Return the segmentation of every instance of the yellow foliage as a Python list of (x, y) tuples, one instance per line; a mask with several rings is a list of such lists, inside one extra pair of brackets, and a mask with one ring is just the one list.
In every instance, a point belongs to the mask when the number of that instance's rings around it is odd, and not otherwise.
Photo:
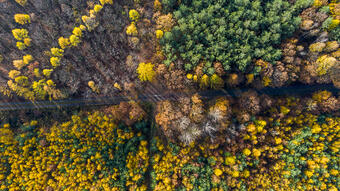
[(265, 87), (270, 85), (271, 81), (271, 80), (268, 76), (264, 76), (262, 80), (264, 81), (262, 81), (264, 86), (265, 86)]
[(222, 170), (218, 169), (216, 169), (215, 168), (214, 173), (216, 176), (221, 176), (223, 174)]
[(97, 13), (99, 13), (103, 7), (100, 5), (95, 5), (94, 7), (94, 11)]
[(248, 156), (252, 153), (251, 152), (250, 150), (246, 148), (246, 149), (243, 150), (243, 154), (247, 156)]
[(325, 51), (329, 52), (334, 51), (336, 51), (339, 47), (339, 43), (336, 41), (328, 41), (327, 43), (326, 41), (326, 46), (324, 50)]
[(223, 79), (216, 74), (213, 74), (210, 79), (210, 84), (211, 88), (217, 89), (222, 88), (223, 88), (224, 84), (224, 83)]
[(32, 42), (31, 38), (24, 38), (24, 43), (27, 47), (31, 45), (31, 40)]
[(136, 36), (138, 35), (138, 32), (136, 26), (134, 22), (133, 22), (127, 27), (126, 32), (127, 35)]
[(158, 39), (162, 38), (164, 34), (162, 30), (156, 30), (156, 38)]
[(24, 38), (28, 38), (28, 30), (24, 29), (13, 29), (12, 32), (13, 35), (16, 40), (24, 40)]
[(58, 57), (62, 57), (64, 52), (64, 50), (63, 49), (55, 48), (51, 48), (51, 54), (54, 56)]
[(273, 138), (275, 139), (275, 143), (278, 145), (282, 143), (282, 139), (278, 137)]
[(280, 106), (280, 112), (284, 114), (285, 115), (289, 113), (290, 111), (290, 109), (284, 106)]
[(338, 19), (333, 19), (328, 27), (329, 30), (332, 30), (339, 26), (340, 20)]
[[(10, 130), (12, 129), (6, 128), (0, 128), (0, 144), (13, 144), (15, 141), (14, 137), (14, 133)], [(2, 179), (3, 178), (0, 178), (0, 182)]]
[(88, 85), (92, 90), (93, 91), (97, 93), (99, 93), (100, 92), (98, 87), (95, 85), (94, 81), (90, 81), (89, 80)]
[(35, 68), (33, 72), (35, 76), (35, 77), (40, 78), (41, 77), (40, 70), (39, 68)]
[(239, 177), (239, 171), (236, 170), (232, 172), (232, 176), (236, 178)]
[(14, 16), (15, 22), (20, 24), (23, 25), (31, 22), (30, 17), (28, 14), (15, 14)]
[(253, 82), (254, 78), (254, 74), (247, 74), (246, 76), (247, 80), (247, 84), (249, 84)]
[(133, 9), (129, 11), (129, 16), (130, 20), (131, 20), (135, 22), (137, 22), (139, 20), (140, 16), (138, 12), (134, 9)]
[(43, 70), (43, 74), (46, 78), (50, 78), (50, 76), (53, 71), (53, 69), (45, 69)]
[[(324, 5), (325, 5), (325, 1), (319, 0), (314, 0), (313, 6), (316, 7), (320, 7)], [(327, 2), (326, 3), (327, 5)]]
[(55, 83), (51, 80), (47, 80), (46, 83), (48, 86), (52, 87), (56, 86)]
[(13, 63), (14, 67), (15, 67), (19, 70), (21, 70), (26, 64), (22, 61), (24, 60), (14, 60)]
[(83, 31), (87, 30), (86, 29), (86, 26), (82, 25), (80, 25), (79, 28)]
[(320, 103), (325, 100), (326, 100), (333, 95), (332, 94), (331, 92), (324, 90), (326, 91), (320, 91), (313, 94), (312, 99), (318, 102), (319, 103)]
[(33, 56), (28, 54), (24, 56), (23, 57), (23, 61), (24, 65), (28, 65), (32, 60), (33, 62)]
[(85, 25), (89, 31), (91, 31), (100, 24), (96, 21), (96, 16), (94, 14), (90, 14), (90, 16), (85, 16), (87, 15), (82, 16), (82, 20)]
[(91, 88), (95, 86), (95, 85), (94, 81), (89, 81), (88, 84), (89, 87)]
[(116, 82), (115, 84), (114, 82), (114, 87), (120, 90), (122, 90), (120, 85)]
[(58, 40), (59, 45), (61, 48), (62, 49), (68, 48), (70, 45), (70, 40), (68, 38), (60, 37)]
[(100, 3), (103, 5), (107, 4), (111, 4), (112, 5), (113, 4), (113, 0), (100, 0)]
[(24, 86), (28, 86), (29, 85), (28, 78), (25, 76), (19, 76), (15, 78), (15, 82), (20, 85)]
[(51, 65), (55, 68), (59, 66), (60, 64), (60, 58), (58, 57), (51, 57), (50, 60)]
[(205, 74), (201, 77), (200, 82), (200, 86), (201, 88), (205, 88), (209, 86), (210, 82), (209, 77), (207, 74)]
[(156, 73), (155, 72), (153, 69), (154, 65), (150, 63), (140, 63), (137, 69), (138, 76), (141, 81), (152, 81)]
[(92, 9), (90, 10), (89, 11), (90, 16), (95, 16), (96, 14), (95, 10)]
[(162, 5), (160, 1), (159, 0), (155, 0), (154, 3), (154, 11), (161, 11), (162, 9)]
[(26, 47), (26, 45), (22, 42), (16, 42), (16, 45), (19, 50), (24, 50)]
[(8, 74), (9, 78), (14, 79), (21, 74), (21, 72), (16, 70), (11, 70)]
[(75, 27), (72, 32), (72, 34), (76, 35), (78, 37), (82, 37), (82, 31), (80, 27)]
[(228, 165), (234, 165), (236, 163), (235, 158), (236, 157), (230, 156), (228, 157), (226, 157), (225, 160), (225, 164)]
[(198, 76), (196, 75), (193, 76), (193, 81), (196, 82), (198, 81)]
[(257, 157), (261, 156), (261, 151), (255, 148), (254, 148), (252, 152), (255, 157)]
[(247, 127), (247, 131), (250, 132), (255, 132), (256, 130), (256, 126), (255, 125), (251, 123), (251, 125), (250, 123)]
[(317, 62), (318, 66), (316, 70), (319, 76), (325, 75), (329, 70), (331, 68), (338, 62), (336, 58), (326, 55), (322, 55), (324, 56), (319, 57), (316, 62)]
[(22, 6), (25, 6), (27, 2), (27, 0), (15, 0), (16, 2)]
[(309, 46), (309, 50), (312, 52), (322, 52), (323, 50), (326, 46), (326, 44), (322, 42), (316, 42), (318, 43), (314, 43)]
[(78, 45), (81, 41), (79, 37), (75, 35), (72, 35), (69, 37), (70, 43), (73, 47), (74, 46), (78, 46)]

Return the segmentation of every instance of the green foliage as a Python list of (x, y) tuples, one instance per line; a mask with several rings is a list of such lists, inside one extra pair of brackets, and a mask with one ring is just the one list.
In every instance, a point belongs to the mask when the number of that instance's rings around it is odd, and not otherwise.
[[(177, 60), (179, 56), (196, 67), (201, 61), (205, 61), (206, 73), (212, 71), (207, 68), (214, 62), (221, 62), (226, 71), (234, 67), (244, 71), (254, 58), (261, 58), (266, 61), (271, 62), (278, 60), (281, 56), (281, 50), (275, 47), (284, 39), (288, 37), (298, 28), (300, 21), (297, 10), (307, 5), (308, 1), (298, 1), (299, 4), (292, 5), (286, 1), (279, 0), (265, 1), (234, 0), (230, 1), (203, 0), (184, 1), (178, 6), (172, 1), (162, 1), (167, 10), (171, 10), (175, 7), (179, 7), (173, 12), (178, 24), (170, 32), (166, 32), (161, 42), (164, 52), (167, 57), (165, 64), (169, 65), (173, 61)], [(185, 69), (189, 70), (192, 68), (187, 66)]]
[(334, 40), (340, 43), (340, 26), (337, 26), (336, 28), (330, 31), (330, 40)]

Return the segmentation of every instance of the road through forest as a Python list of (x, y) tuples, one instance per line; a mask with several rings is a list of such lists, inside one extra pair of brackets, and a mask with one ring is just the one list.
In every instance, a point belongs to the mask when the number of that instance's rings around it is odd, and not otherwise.
[[(110, 97), (81, 98), (77, 99), (69, 99), (52, 101), (20, 102), (0, 102), (0, 111), (10, 111), (32, 109), (47, 109), (71, 107), (82, 107), (99, 106), (114, 105), (118, 104), (123, 101), (127, 101), (134, 100), (127, 96), (114, 96)], [(307, 95), (320, 90), (326, 90), (336, 94), (340, 93), (340, 89), (336, 88), (330, 84), (319, 84), (317, 85), (297, 85), (285, 87), (273, 88), (268, 87), (258, 90), (253, 89), (259, 94), (266, 94), (270, 96), (305, 95)], [(204, 99), (211, 99), (215, 97), (222, 96), (226, 96), (239, 97), (242, 93), (246, 91), (251, 90), (251, 88), (237, 88), (233, 89), (211, 90), (197, 92)], [(183, 93), (179, 92), (172, 92), (174, 93), (154, 94), (140, 94), (136, 100), (144, 102), (155, 102), (165, 100), (177, 100), (183, 96), (190, 96), (190, 94)]]

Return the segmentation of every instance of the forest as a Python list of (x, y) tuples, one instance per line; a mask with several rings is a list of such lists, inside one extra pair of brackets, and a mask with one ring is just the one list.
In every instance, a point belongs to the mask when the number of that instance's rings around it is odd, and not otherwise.
[(339, 166), (340, 130), (340, 0), (68, 0), (0, 0), (0, 191), (107, 191), (147, 191), (151, 190), (164, 191), (263, 191), (338, 191), (340, 182)]

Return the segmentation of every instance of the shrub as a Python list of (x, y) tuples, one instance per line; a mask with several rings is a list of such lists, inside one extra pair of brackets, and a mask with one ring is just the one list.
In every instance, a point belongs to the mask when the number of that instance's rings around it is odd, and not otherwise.
[(323, 50), (326, 46), (326, 44), (322, 42), (316, 42), (318, 43), (314, 43), (309, 46), (309, 50), (312, 52), (322, 52)]
[(19, 76), (15, 78), (15, 82), (20, 85), (24, 86), (28, 86), (29, 85), (28, 78), (25, 76)]
[(73, 47), (74, 46), (78, 46), (78, 45), (81, 41), (79, 37), (75, 35), (72, 35), (69, 37), (70, 43)]
[(27, 0), (15, 0), (16, 2), (22, 6), (25, 6), (27, 2)]
[(140, 63), (137, 69), (138, 77), (141, 81), (152, 81), (156, 73), (155, 72), (153, 69), (154, 65), (150, 63)]
[(14, 60), (13, 63), (14, 67), (15, 67), (19, 70), (21, 70), (26, 64), (22, 61), (24, 60)]
[(163, 32), (162, 30), (156, 30), (155, 34), (156, 32), (156, 38), (158, 39), (162, 38), (164, 33)]
[(24, 43), (27, 47), (31, 45), (31, 39), (29, 38), (24, 38)]
[(269, 62), (277, 61), (281, 56), (281, 51), (276, 47), (281, 41), (289, 36), (298, 28), (300, 21), (296, 8), (286, 1), (279, 0), (269, 1), (263, 1), (257, 0), (253, 1), (245, 0), (219, 1), (216, 0), (210, 1), (192, 0), (194, 1), (184, 1), (178, 6), (171, 1), (163, 1), (163, 4), (170, 10), (176, 8), (173, 14), (177, 20), (178, 26), (173, 27), (171, 31), (165, 34), (161, 42), (164, 52), (167, 57), (166, 65), (178, 59), (177, 55), (194, 66), (197, 66), (200, 61), (206, 61), (207, 67), (215, 62), (221, 62), (226, 71), (234, 67), (242, 71), (256, 58), (261, 58)]
[(59, 66), (60, 64), (60, 58), (58, 57), (51, 57), (50, 60), (51, 65), (55, 68)]
[(99, 13), (103, 7), (100, 5), (95, 5), (94, 7), (94, 11), (97, 13)]
[(40, 69), (38, 68), (34, 68), (33, 73), (36, 78), (41, 78)]
[(131, 23), (127, 28), (126, 30), (126, 34), (128, 35), (137, 36), (138, 34), (138, 33), (135, 23)]
[(82, 16), (82, 20), (89, 31), (91, 31), (95, 29), (99, 24), (96, 20), (96, 19), (95, 15), (91, 14), (90, 16), (85, 16), (87, 15)]
[(48, 86), (52, 87), (56, 86), (55, 83), (51, 80), (47, 80), (46, 83)]
[(211, 88), (217, 89), (222, 88), (223, 88), (224, 83), (223, 79), (216, 74), (213, 74), (210, 79), (210, 84)]
[(154, 3), (154, 10), (157, 11), (161, 11), (162, 9), (162, 5), (160, 1), (159, 0), (155, 0)]
[(72, 34), (73, 34), (78, 37), (82, 37), (82, 31), (80, 27), (75, 27), (72, 32)]
[(68, 48), (70, 45), (70, 40), (68, 38), (60, 37), (58, 40), (59, 45), (61, 48), (62, 49)]
[(24, 56), (23, 57), (23, 62), (26, 66), (27, 65), (32, 61), (33, 61), (33, 56), (32, 56), (28, 54)]
[(208, 75), (205, 74), (201, 77), (200, 82), (200, 86), (201, 88), (205, 88), (209, 86), (210, 80)]
[(14, 18), (16, 23), (18, 23), (22, 25), (32, 22), (30, 20), (30, 16), (27, 14), (15, 14)]
[(43, 74), (46, 78), (50, 78), (50, 76), (53, 71), (53, 69), (45, 69), (43, 70)]
[(51, 48), (51, 54), (54, 56), (58, 57), (62, 57), (64, 52), (64, 50), (63, 49), (55, 48)]
[(22, 42), (16, 42), (16, 46), (19, 50), (23, 50), (26, 49), (26, 45)]
[(26, 39), (24, 38), (28, 38), (28, 30), (24, 29), (13, 29), (12, 32), (13, 35), (16, 40), (21, 40), (19, 41)]
[(130, 20), (134, 21), (132, 22), (137, 22), (139, 20), (140, 16), (138, 12), (134, 9), (133, 9), (129, 11), (129, 16)]
[(100, 3), (103, 5), (107, 4), (111, 4), (112, 5), (113, 4), (113, 0), (100, 0)]
[(330, 69), (337, 63), (337, 59), (333, 57), (325, 55), (324, 55), (320, 57), (319, 57), (316, 62), (317, 62), (318, 66), (317, 65), (317, 70), (316, 70), (319, 76), (326, 75), (324, 74), (328, 73), (329, 69)]
[(99, 93), (100, 91), (96, 84), (95, 85), (94, 81), (90, 81), (89, 80), (88, 85), (92, 90), (94, 92)]
[(14, 79), (21, 74), (21, 72), (16, 70), (11, 70), (8, 74), (9, 78)]

